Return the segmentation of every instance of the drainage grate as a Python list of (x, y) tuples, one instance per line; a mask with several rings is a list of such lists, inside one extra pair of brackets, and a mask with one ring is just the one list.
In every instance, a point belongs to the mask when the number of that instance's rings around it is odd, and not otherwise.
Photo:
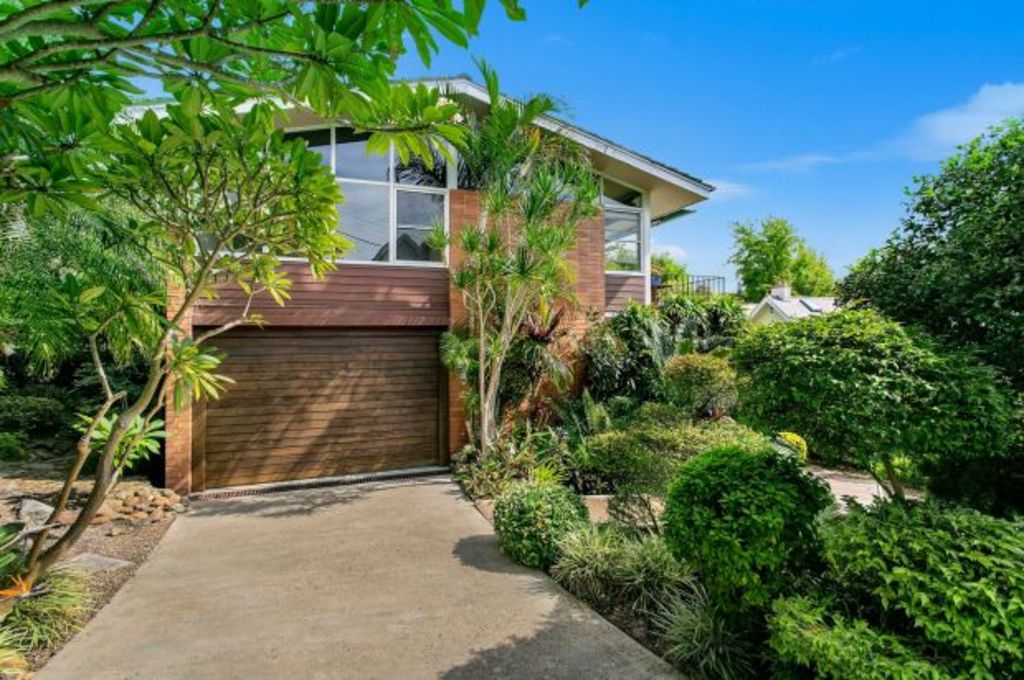
[(434, 466), (401, 470), (359, 474), (288, 482), (274, 483), (199, 492), (190, 494), (190, 500), (218, 500), (270, 494), (290, 491), (352, 485), (371, 482), (399, 480), (442, 475), (451, 473), (449, 467)]

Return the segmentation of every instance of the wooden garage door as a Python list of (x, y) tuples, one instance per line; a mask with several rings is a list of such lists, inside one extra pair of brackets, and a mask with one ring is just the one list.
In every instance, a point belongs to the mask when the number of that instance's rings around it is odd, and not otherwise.
[(236, 381), (221, 398), (195, 411), (193, 463), (194, 483), (199, 489), (293, 480), (437, 464), (439, 455), (441, 386), (437, 331), (414, 330), (324, 330), (275, 328), (238, 330), (217, 338), (215, 345), (227, 355), (221, 371)]

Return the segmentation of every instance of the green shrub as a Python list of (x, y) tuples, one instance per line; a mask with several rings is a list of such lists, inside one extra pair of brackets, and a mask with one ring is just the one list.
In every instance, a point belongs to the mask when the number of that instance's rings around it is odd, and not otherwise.
[(590, 326), (580, 347), (583, 360), (583, 377), (582, 382), (586, 391), (597, 399), (603, 401), (619, 396), (625, 396), (629, 358), (629, 349), (617, 336), (609, 321), (601, 321)]
[(0, 432), (0, 461), (13, 461), (26, 459), (27, 454), (25, 443), (23, 437), (10, 432)]
[(622, 600), (635, 614), (648, 616), (657, 609), (660, 604), (670, 600), (693, 588), (694, 582), (693, 570), (672, 555), (662, 537), (656, 535), (644, 534), (626, 541), (621, 559), (620, 586)]
[(30, 651), (50, 647), (65, 640), (79, 629), (90, 602), (88, 580), (83, 574), (65, 569), (57, 569), (48, 573), (39, 584), (46, 594), (19, 600), (0, 624), (0, 629), (6, 632), (20, 651)]
[(674, 555), (698, 568), (705, 584), (716, 603), (738, 609), (767, 606), (775, 596), (817, 564), (818, 554), (816, 515), (831, 504), (830, 491), (825, 483), (805, 473), (793, 459), (780, 456), (770, 447), (753, 451), (737, 446), (725, 446), (693, 459), (683, 466), (670, 489), (663, 520), (666, 540)]
[(755, 652), (729, 619), (721, 614), (709, 601), (706, 592), (699, 586), (688, 592), (669, 599), (654, 617), (654, 626), (666, 659), (684, 671), (705, 678), (748, 678), (756, 676)]
[(638, 537), (624, 532), (613, 525), (582, 527), (566, 535), (560, 542), (560, 557), (551, 570), (552, 576), (567, 589), (602, 612), (624, 611), (639, 619), (648, 618), (660, 604), (693, 588), (692, 570), (672, 556), (660, 537), (648, 535)]
[(691, 415), (674, 405), (661, 402), (647, 402), (631, 412), (626, 413), (615, 419), (615, 429), (624, 430), (650, 427), (665, 428), (673, 428), (691, 424), (693, 419)]
[(735, 372), (726, 360), (716, 356), (707, 354), (686, 354), (676, 356), (668, 361), (664, 370), (664, 388), (667, 401), (694, 417), (708, 417), (717, 418), (732, 412), (737, 402), (736, 379)]
[(809, 457), (807, 444), (803, 437), (793, 432), (779, 432), (776, 436), (775, 443), (789, 452), (796, 457), (797, 462), (801, 465), (807, 465)]
[(722, 446), (732, 445), (751, 450), (764, 448), (769, 445), (770, 439), (746, 426), (727, 418), (718, 420), (685, 424), (673, 429), (675, 434), (673, 451), (674, 455), (684, 460), (688, 460)]
[(746, 323), (746, 315), (739, 300), (733, 296), (694, 296), (681, 293), (670, 293), (660, 298), (657, 307), (666, 328), (671, 336), (701, 352), (708, 352), (717, 348), (730, 345)]
[(50, 436), (59, 432), (68, 422), (65, 406), (59, 401), (52, 398), (11, 394), (0, 396), (0, 431), (25, 434), (30, 437)]
[(853, 506), (848, 514), (828, 524), (823, 534), (824, 554), (833, 590), (844, 598), (844, 609), (853, 609), (903, 635), (906, 646), (916, 646), (942, 658), (955, 675), (988, 676), (1019, 676), (1024, 673), (1024, 522), (998, 519), (967, 509), (944, 509), (930, 503), (907, 505), (895, 502), (879, 502), (868, 510)]
[(674, 353), (676, 340), (666, 329), (656, 309), (650, 306), (632, 302), (616, 316), (591, 326), (581, 348), (584, 361), (583, 386), (598, 400), (605, 401), (618, 396), (640, 402), (660, 399), (662, 392), (662, 371), (665, 361)]
[(26, 677), (29, 669), (27, 662), (22, 654), (18, 651), (16, 641), (10, 632), (0, 627), (0, 678), (21, 678)]
[(621, 531), (613, 525), (606, 524), (597, 526), (584, 525), (566, 534), (559, 542), (559, 557), (551, 569), (551, 576), (570, 592), (597, 609), (607, 611), (615, 605), (619, 598), (617, 571), (623, 543), (626, 539)]
[(898, 636), (881, 632), (862, 620), (850, 620), (838, 614), (828, 615), (824, 606), (806, 597), (780, 598), (775, 602), (769, 621), (771, 647), (782, 661), (813, 669), (816, 676), (844, 680), (909, 680), (928, 679), (939, 680), (953, 677), (944, 670), (926, 659), (918, 652), (905, 646)]
[(566, 534), (588, 522), (588, 513), (581, 499), (564, 486), (546, 483), (524, 483), (511, 485), (498, 498), (494, 507), (494, 527), (503, 550), (516, 561), (526, 566), (539, 569), (548, 569), (558, 558), (558, 543)]
[(645, 488), (654, 493), (664, 488), (680, 461), (676, 453), (681, 446), (681, 439), (677, 431), (669, 428), (641, 428), (622, 431), (611, 431), (588, 437), (583, 445), (573, 453), (572, 464), (584, 487), (591, 493), (610, 493), (626, 486)]
[(500, 495), (506, 487), (518, 481), (531, 480), (540, 469), (559, 478), (564, 475), (564, 462), (568, 455), (567, 443), (558, 433), (550, 429), (534, 429), (528, 425), (515, 428), (509, 435), (500, 438), (492, 448), (488, 456), (482, 457), (473, 446), (465, 446), (453, 459), (454, 475), (469, 495), (475, 498), (494, 498)]
[(829, 463), (849, 463), (865, 468), (880, 455), (883, 462), (895, 455), (909, 456), (918, 465), (957, 465), (976, 459), (1002, 455), (1007, 449), (1011, 428), (1011, 401), (993, 371), (970, 360), (965, 354), (940, 351), (932, 342), (868, 310), (848, 310), (786, 324), (765, 325), (741, 336), (731, 356), (741, 377), (741, 417), (755, 428), (767, 431), (793, 430), (801, 433), (816, 456)]

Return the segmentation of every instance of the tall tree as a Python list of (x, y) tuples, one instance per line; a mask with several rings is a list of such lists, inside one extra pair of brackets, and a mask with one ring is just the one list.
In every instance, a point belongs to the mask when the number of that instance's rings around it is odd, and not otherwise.
[(921, 326), (953, 344), (978, 351), (987, 360), (1003, 369), (1020, 388), (1024, 388), (1024, 185), (1024, 119), (1014, 119), (969, 143), (943, 164), (939, 174), (918, 178), (910, 192), (909, 208), (900, 228), (891, 235), (886, 245), (859, 261), (839, 286), (844, 300), (864, 300), (896, 320)]
[(461, 151), (468, 180), (481, 192), (482, 204), (477, 224), (463, 225), (453, 240), (435, 233), (436, 246), (454, 245), (461, 253), (461, 263), (453, 272), (453, 285), (461, 292), (467, 312), (469, 332), (476, 351), (476, 393), (471, 398), (478, 417), (477, 437), (482, 455), (489, 455), (497, 432), (498, 399), (504, 365), (515, 338), (527, 322), (536, 320), (558, 301), (568, 297), (573, 273), (566, 255), (575, 243), (577, 227), (582, 220), (596, 213), (600, 193), (599, 182), (584, 152), (564, 139), (544, 132), (537, 126), (538, 119), (554, 110), (552, 99), (540, 95), (521, 103), (501, 97), (497, 75), (485, 65), (480, 65), (491, 101), (488, 114), (472, 123)]
[(789, 221), (782, 218), (770, 217), (761, 220), (760, 224), (746, 223), (737, 223), (733, 225), (734, 247), (730, 262), (736, 265), (743, 297), (749, 301), (760, 301), (775, 284), (790, 283), (795, 293), (803, 295), (831, 295), (834, 290), (834, 278), (824, 258), (806, 244)]

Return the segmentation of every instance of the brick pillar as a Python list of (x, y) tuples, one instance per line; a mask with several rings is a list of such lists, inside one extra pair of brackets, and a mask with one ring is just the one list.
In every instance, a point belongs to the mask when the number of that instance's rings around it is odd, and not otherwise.
[[(167, 394), (165, 413), (165, 486), (181, 494), (188, 494), (192, 489), (192, 407), (190, 403), (179, 410), (175, 408), (172, 396), (173, 384), (169, 382), (165, 387)], [(174, 317), (184, 300), (184, 292), (176, 286), (169, 288), (167, 311), (168, 318)], [(189, 336), (192, 332), (192, 315), (190, 310), (181, 322), (181, 330)]]
[[(449, 374), (448, 383), (448, 413), (449, 453), (454, 454), (468, 443), (468, 436), (465, 425), (466, 417), (462, 403), (462, 395), (466, 386), (453, 374)], [(463, 226), (476, 224), (480, 213), (480, 197), (477, 192), (464, 190), (452, 190), (449, 197), (449, 230), (451, 238), (455, 241)], [(466, 322), (466, 313), (461, 293), (449, 284), (450, 327)], [(452, 272), (462, 263), (462, 253), (453, 244), (449, 253), (449, 267)]]

